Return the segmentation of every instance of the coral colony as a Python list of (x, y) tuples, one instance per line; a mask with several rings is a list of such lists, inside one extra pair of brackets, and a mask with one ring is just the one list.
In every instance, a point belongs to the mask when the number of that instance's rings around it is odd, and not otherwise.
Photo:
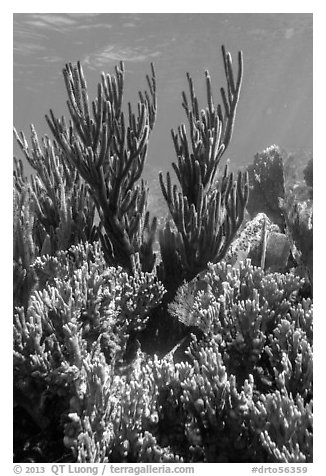
[(157, 112), (156, 81), (154, 66), (147, 78), (148, 90), (140, 92), (137, 106), (123, 105), (124, 69), (122, 62), (112, 75), (102, 73), (95, 100), (90, 104), (81, 63), (66, 65), (63, 73), (68, 96), (69, 120), (57, 118), (52, 110), (46, 118), (53, 137), (40, 140), (32, 126), (30, 145), (23, 134), (14, 133), (25, 157), (36, 173), (27, 180), (21, 160), (15, 159), (14, 194), (14, 460), (20, 462), (167, 462), (312, 462), (312, 337), (312, 161), (294, 178), (289, 157), (275, 145), (258, 154), (245, 172), (231, 173), (227, 166), (219, 166), (232, 137), (243, 74), (243, 57), (240, 51), (234, 66), (230, 53), (221, 47), (227, 87), (221, 89), (221, 104), (215, 106), (210, 75), (205, 73), (207, 105), (201, 110), (191, 76), (187, 75), (189, 93), (181, 93), (186, 122), (171, 133), (177, 159), (173, 166), (178, 183), (173, 185), (170, 173), (159, 175), (160, 188), (169, 210), (164, 220), (151, 215), (147, 207), (148, 189), (141, 177)]

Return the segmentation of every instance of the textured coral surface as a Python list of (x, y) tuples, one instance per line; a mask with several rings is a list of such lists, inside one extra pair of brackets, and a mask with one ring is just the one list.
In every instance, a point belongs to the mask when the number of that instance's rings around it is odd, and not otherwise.
[[(242, 82), (243, 58), (239, 51), (235, 68), (230, 53), (221, 47), (227, 86), (220, 89), (222, 103), (215, 106), (211, 76), (205, 71), (207, 107), (200, 108), (191, 76), (187, 75), (189, 94), (181, 94), (187, 123), (171, 133), (178, 161), (172, 164), (179, 183), (173, 186), (170, 173), (159, 175), (160, 187), (170, 213), (165, 221), (151, 216), (147, 208), (148, 186), (141, 180), (150, 135), (156, 120), (156, 78), (153, 64), (145, 92), (140, 91), (138, 104), (123, 109), (124, 65), (115, 68), (115, 75), (102, 74), (95, 100), (90, 104), (81, 64), (65, 66), (64, 73), (70, 120), (57, 119), (51, 111), (47, 119), (55, 139), (39, 139), (33, 126), (30, 146), (23, 133), (15, 135), (24, 155), (36, 173), (29, 181), (24, 175), (23, 161), (15, 159), (14, 184), (14, 344), (13, 361), (14, 383), (14, 460), (18, 462), (168, 462), (242, 462), (301, 463), (312, 462), (313, 359), (312, 244), (312, 163), (304, 170), (305, 183), (285, 182), (282, 152), (274, 145), (256, 156), (248, 174), (218, 167), (231, 139)], [(245, 220), (247, 204), (252, 219)]]

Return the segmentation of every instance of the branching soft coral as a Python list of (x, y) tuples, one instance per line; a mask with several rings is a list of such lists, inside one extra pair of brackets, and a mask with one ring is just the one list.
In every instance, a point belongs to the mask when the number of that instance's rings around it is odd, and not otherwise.
[(241, 88), (243, 69), (242, 51), (237, 54), (237, 75), (235, 73), (231, 55), (222, 45), (222, 54), (227, 86), (220, 88), (222, 103), (215, 105), (210, 75), (205, 72), (207, 99), (207, 106), (200, 110), (192, 78), (188, 72), (189, 99), (184, 91), (182, 95), (182, 103), (189, 127), (188, 132), (184, 123), (176, 131), (171, 131), (178, 162), (172, 164), (180, 185), (180, 192), (177, 185), (172, 185), (170, 173), (166, 174), (166, 184), (160, 172), (160, 185), (174, 223), (173, 228), (168, 221), (159, 236), (162, 260), (158, 273), (168, 292), (174, 293), (184, 279), (188, 281), (205, 268), (209, 261), (217, 262), (223, 258), (244, 217), (244, 212), (248, 197), (248, 176), (239, 172), (236, 178), (229, 172), (228, 165), (224, 169), (224, 173), (217, 177), (220, 161), (231, 140)]
[(23, 306), (26, 310), (27, 308), (31, 293), (36, 284), (36, 278), (35, 273), (31, 266), (39, 252), (33, 239), (35, 224), (35, 216), (31, 204), (31, 191), (27, 184), (23, 184), (19, 191), (14, 191), (14, 204), (13, 233), (13, 296), (14, 306)]
[(88, 185), (90, 194), (99, 214), (101, 224), (104, 231), (99, 232), (106, 260), (109, 265), (118, 265), (131, 273), (137, 268), (132, 256), (138, 252), (140, 257), (140, 266), (143, 271), (151, 271), (155, 262), (152, 246), (156, 229), (156, 219), (149, 221), (149, 212), (146, 211), (148, 190), (143, 181), (139, 182), (147, 155), (148, 139), (154, 125), (156, 116), (156, 81), (153, 64), (151, 68), (151, 77), (146, 76), (149, 91), (139, 92), (139, 100), (136, 114), (132, 110), (131, 103), (128, 103), (128, 111), (125, 115), (122, 108), (124, 85), (124, 67), (122, 62), (115, 69), (115, 75), (102, 73), (98, 86), (96, 98), (90, 105), (89, 101), (86, 82), (81, 64), (78, 61), (77, 65), (67, 64), (63, 71), (68, 97), (67, 102), (72, 124), (67, 124), (64, 118), (56, 118), (52, 110), (46, 118), (52, 132), (64, 155), (67, 166), (75, 168)]
[[(65, 250), (81, 241), (93, 241), (97, 236), (95, 224), (95, 207), (90, 198), (87, 186), (78, 172), (71, 164), (66, 162), (63, 150), (46, 136), (42, 140), (40, 144), (35, 128), (31, 125), (31, 145), (29, 145), (23, 133), (19, 134), (14, 130), (17, 141), (24, 154), (25, 158), (36, 173), (32, 175), (30, 184), (25, 179), (25, 184), (30, 188), (31, 198), (31, 205), (36, 221), (32, 236), (35, 245), (38, 249), (38, 255), (53, 254), (58, 250)], [(15, 181), (15, 189), (20, 193), (21, 187), (20, 183), (23, 176), (23, 169), (22, 162), (16, 160)]]

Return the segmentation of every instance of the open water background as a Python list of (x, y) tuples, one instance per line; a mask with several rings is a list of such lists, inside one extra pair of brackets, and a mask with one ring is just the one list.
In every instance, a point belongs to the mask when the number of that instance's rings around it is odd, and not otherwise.
[[(175, 157), (170, 131), (185, 120), (181, 102), (181, 91), (187, 90), (186, 71), (192, 75), (201, 107), (206, 107), (204, 71), (209, 70), (215, 92), (215, 103), (220, 102), (219, 89), (225, 82), (220, 46), (224, 44), (232, 54), (235, 66), (238, 49), (244, 53), (244, 77), (232, 143), (223, 158), (230, 158), (233, 167), (240, 167), (252, 162), (255, 153), (275, 144), (296, 155), (301, 162), (312, 155), (312, 88), (312, 14), (222, 14), (218, 13), (204, 14), (175, 13), (171, 14), (37, 14), (14, 14), (14, 126), (29, 135), (29, 123), (34, 124), (40, 136), (49, 133), (44, 117), (51, 107), (57, 116), (67, 115), (66, 94), (61, 71), (66, 62), (82, 62), (88, 85), (90, 99), (94, 98), (101, 71), (112, 73), (121, 59), (126, 64), (125, 105), (129, 100), (136, 106), (137, 91), (146, 87), (145, 74), (150, 71), (150, 62), (154, 62), (157, 78), (158, 100), (158, 118), (150, 142), (145, 176), (149, 181), (152, 193), (156, 193), (158, 170), (169, 170)], [(20, 152), (14, 142), (14, 155), (21, 156)]]

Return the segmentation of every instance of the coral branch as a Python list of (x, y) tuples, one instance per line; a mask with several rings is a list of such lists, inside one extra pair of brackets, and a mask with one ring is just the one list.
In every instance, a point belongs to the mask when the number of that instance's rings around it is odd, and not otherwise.
[[(165, 185), (162, 173), (159, 177), (161, 188), (177, 230), (171, 230), (167, 224), (166, 232), (160, 234), (160, 245), (162, 252), (162, 265), (159, 275), (167, 288), (171, 287), (170, 278), (179, 275), (178, 283), (191, 279), (199, 272), (203, 270), (209, 261), (216, 262), (223, 258), (234, 236), (242, 222), (248, 195), (248, 176), (239, 172), (236, 182), (226, 166), (222, 179), (217, 180), (216, 175), (221, 158), (228, 146), (231, 139), (236, 111), (240, 93), (242, 77), (242, 52), (238, 56), (238, 70), (236, 82), (233, 73), (231, 55), (222, 47), (223, 60), (228, 87), (228, 96), (222, 91), (224, 113), (220, 105), (215, 108), (213, 100), (210, 74), (206, 71), (207, 108), (200, 112), (191, 76), (187, 74), (190, 96), (189, 101), (185, 92), (182, 93), (183, 105), (189, 124), (189, 137), (187, 134), (185, 125), (180, 126), (177, 133), (172, 130), (172, 137), (178, 161), (173, 166), (181, 186), (181, 192), (177, 192), (177, 186), (172, 187), (170, 174), (167, 173)], [(174, 246), (174, 258), (172, 263), (166, 261)], [(175, 262), (175, 271), (169, 270)], [(181, 274), (179, 269), (181, 264)]]
[[(77, 62), (77, 66), (68, 63), (63, 71), (68, 97), (68, 107), (74, 128), (68, 128), (63, 119), (56, 119), (52, 111), (46, 118), (54, 137), (65, 153), (68, 162), (74, 165), (90, 188), (90, 193), (96, 205), (104, 232), (99, 232), (108, 265), (117, 263), (130, 272), (135, 272), (133, 255), (139, 252), (142, 269), (151, 270), (154, 264), (153, 255), (150, 249), (145, 254), (141, 252), (143, 233), (148, 234), (148, 215), (146, 219), (147, 190), (143, 184), (139, 185), (137, 182), (141, 175), (146, 157), (148, 137), (155, 123), (156, 111), (156, 80), (153, 65), (151, 65), (152, 76), (147, 78), (149, 92), (139, 93), (138, 113), (134, 114), (129, 103), (127, 120), (122, 110), (122, 104), (124, 84), (124, 67), (122, 62), (115, 70), (115, 76), (103, 73), (98, 88), (97, 98), (92, 103), (92, 115), (90, 111), (86, 83), (81, 65)], [(142, 249), (151, 248), (152, 241), (148, 240)], [(152, 235), (156, 229), (156, 220), (151, 223)]]

